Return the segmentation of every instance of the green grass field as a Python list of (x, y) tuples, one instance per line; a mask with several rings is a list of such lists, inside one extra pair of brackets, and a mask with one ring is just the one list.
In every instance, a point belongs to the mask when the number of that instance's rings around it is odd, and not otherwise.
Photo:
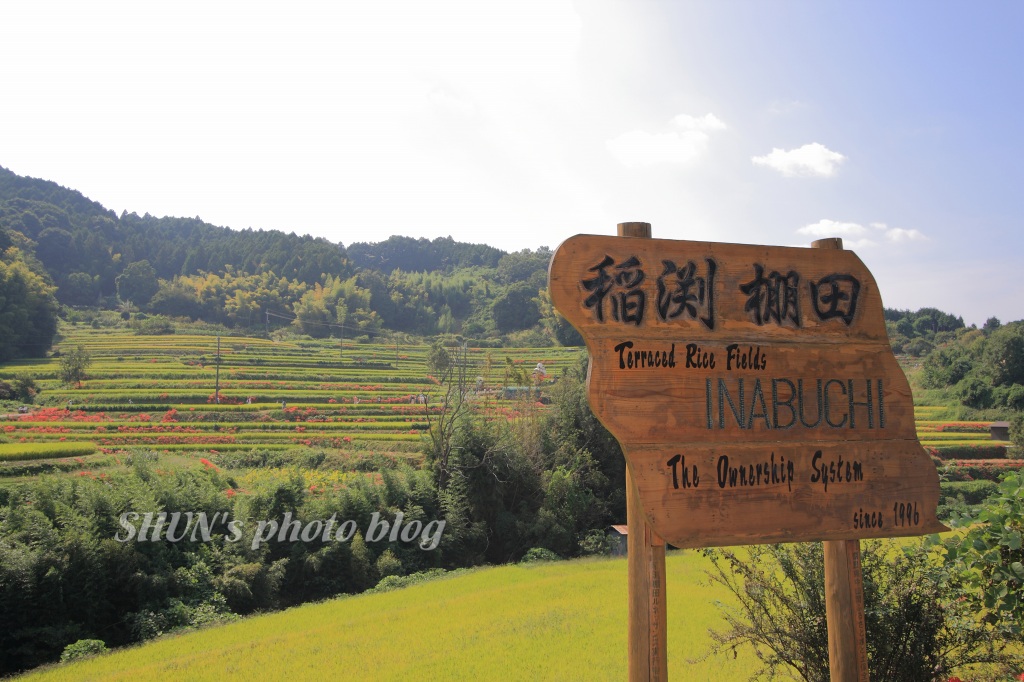
[[(293, 609), (157, 641), (81, 662), (50, 667), (17, 680), (148, 680), (157, 681), (249, 679), (254, 680), (624, 680), (627, 675), (626, 563), (624, 559), (588, 560), (486, 568), (382, 594), (366, 594)], [(723, 625), (714, 601), (729, 599), (725, 590), (703, 585), (708, 560), (693, 551), (670, 553), (667, 559), (668, 656), (670, 680), (732, 681), (745, 679), (758, 665), (752, 652), (709, 652), (708, 628)], [(690, 662), (709, 653), (704, 661)]]

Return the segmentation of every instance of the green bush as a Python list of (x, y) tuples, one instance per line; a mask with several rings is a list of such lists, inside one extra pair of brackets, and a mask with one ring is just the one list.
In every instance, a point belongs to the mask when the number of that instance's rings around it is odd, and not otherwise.
[(560, 556), (551, 550), (544, 548), (535, 548), (530, 549), (525, 553), (519, 563), (526, 563), (550, 561), (557, 561), (562, 560)]
[[(1005, 663), (1012, 660), (1002, 640), (992, 639), (990, 630), (974, 619), (975, 605), (960, 599), (957, 591), (949, 589), (948, 575), (934, 566), (928, 544), (904, 545), (891, 541), (865, 541), (862, 546), (863, 587), (869, 675), (874, 680), (917, 682), (948, 679), (955, 670), (980, 663)], [(752, 645), (763, 665), (750, 679), (794, 677), (811, 682), (826, 682), (830, 679), (823, 548), (821, 543), (753, 546), (745, 554), (726, 549), (704, 550), (715, 566), (709, 573), (710, 580), (727, 588), (736, 598), (737, 606), (722, 606), (728, 629), (711, 632), (717, 651)]]
[(583, 555), (611, 555), (618, 543), (604, 531), (595, 529), (588, 532), (579, 543), (580, 553)]
[(1021, 595), (1024, 582), (1024, 473), (1014, 472), (1003, 479), (994, 495), (978, 510), (952, 519), (951, 526), (968, 529), (963, 535), (955, 535), (945, 542), (947, 568), (953, 573), (955, 587), (961, 591), (987, 626), (995, 629), (997, 634), (1024, 642), (1024, 599)]
[(1002, 459), (1006, 457), (1006, 447), (1003, 445), (986, 445), (945, 445), (933, 446), (938, 457), (944, 460), (965, 459), (977, 460), (994, 459)]
[(61, 662), (68, 662), (85, 658), (99, 654), (104, 653), (108, 651), (104, 641), (96, 639), (81, 639), (66, 646), (60, 658)]
[(972, 481), (958, 481), (944, 482), (940, 484), (940, 502), (948, 498), (953, 499), (962, 499), (966, 504), (973, 505), (981, 504), (991, 495), (996, 492), (998, 486), (996, 482), (989, 480), (976, 480)]
[(437, 579), (446, 576), (464, 572), (464, 570), (448, 571), (440, 568), (436, 568), (425, 571), (419, 572), (404, 576), (400, 575), (389, 575), (381, 579), (375, 587), (366, 591), (370, 593), (382, 593)]
[(1010, 420), (1009, 436), (1014, 445), (1018, 447), (1024, 446), (1024, 413), (1018, 413)]

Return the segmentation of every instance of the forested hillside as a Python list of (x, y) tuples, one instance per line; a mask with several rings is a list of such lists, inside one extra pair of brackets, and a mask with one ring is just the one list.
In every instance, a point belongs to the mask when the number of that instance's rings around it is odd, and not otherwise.
[(311, 336), (371, 336), (388, 330), (426, 336), (448, 332), (483, 341), (539, 345), (576, 340), (545, 302), (543, 293), (550, 252), (545, 249), (510, 254), (486, 245), (457, 243), (449, 237), (431, 240), (394, 237), (379, 243), (335, 244), (325, 239), (252, 229), (235, 230), (211, 225), (198, 218), (160, 218), (132, 213), (118, 215), (75, 191), (44, 180), (24, 178), (0, 167), (0, 231), (4, 249), (14, 245), (18, 258), (44, 279), (59, 303), (185, 318), (233, 327), (269, 329), (291, 324)]

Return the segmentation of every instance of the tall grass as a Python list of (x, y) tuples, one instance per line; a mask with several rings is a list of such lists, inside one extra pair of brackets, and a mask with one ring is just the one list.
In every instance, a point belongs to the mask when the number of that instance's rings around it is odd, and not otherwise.
[[(622, 559), (603, 559), (483, 569), (382, 594), (365, 595), (297, 608), (155, 642), (75, 664), (56, 667), (27, 676), (25, 680), (211, 680), (242, 679), (275, 680), (624, 680), (627, 676), (627, 623), (626, 562)], [(668, 652), (670, 680), (743, 681), (758, 665), (751, 652), (718, 652), (695, 664), (688, 661), (703, 655), (711, 644), (706, 628), (723, 624), (714, 601), (730, 599), (724, 589), (703, 585), (707, 560), (696, 552), (679, 552), (667, 557)]]

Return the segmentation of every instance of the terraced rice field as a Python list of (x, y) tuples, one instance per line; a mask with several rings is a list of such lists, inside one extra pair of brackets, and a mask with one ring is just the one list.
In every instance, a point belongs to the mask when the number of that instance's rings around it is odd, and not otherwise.
[[(188, 333), (143, 337), (126, 328), (94, 328), (84, 325), (64, 325), (58, 350), (82, 346), (94, 359), (82, 386), (63, 385), (58, 378), (58, 358), (10, 363), (0, 366), (0, 381), (19, 375), (33, 377), (42, 390), (38, 407), (27, 414), (8, 414), (0, 424), (0, 435), (6, 442), (0, 454), (0, 474), (20, 472), (15, 463), (34, 461), (35, 470), (44, 470), (49, 462), (58, 470), (72, 471), (84, 465), (118, 465), (121, 455), (142, 450), (199, 455), (277, 451), (310, 448), (330, 452), (334, 459), (382, 457), (418, 463), (430, 417), (439, 411), (443, 394), (426, 366), (427, 345), (360, 344), (326, 340), (278, 341), (253, 337), (221, 336)], [(492, 349), (467, 348), (464, 383), (485, 413), (497, 418), (517, 416), (523, 409), (544, 409), (535, 398), (546, 393), (565, 367), (576, 362), (583, 350), (572, 348)], [(987, 422), (953, 422), (941, 418), (946, 407), (916, 406), (915, 415), (920, 442), (938, 459), (950, 461), (988, 461), (1004, 464), (1008, 442), (990, 440)], [(539, 362), (547, 373), (537, 386), (521, 387), (515, 374), (530, 376)]]
[[(127, 329), (64, 325), (58, 350), (82, 346), (93, 360), (82, 386), (63, 385), (58, 378), (59, 359), (15, 362), (0, 366), (0, 380), (20, 375), (34, 378), (41, 390), (39, 406), (27, 414), (6, 414), (0, 425), (8, 446), (62, 443), (80, 448), (68, 456), (81, 456), (81, 444), (96, 446), (96, 458), (141, 450), (216, 453), (317, 448), (334, 452), (416, 459), (431, 416), (441, 410), (442, 388), (426, 367), (427, 345), (342, 344), (337, 340), (285, 342), (251, 337), (220, 337), (210, 335), (188, 334), (137, 336)], [(466, 349), (465, 382), (471, 398), (496, 417), (513, 416), (525, 408), (542, 409), (535, 397), (545, 393), (566, 366), (576, 362), (581, 350), (569, 348), (513, 349)], [(516, 386), (515, 371), (509, 372), (508, 359), (512, 368), (532, 377), (538, 362), (543, 364), (547, 376), (528, 389)]]

